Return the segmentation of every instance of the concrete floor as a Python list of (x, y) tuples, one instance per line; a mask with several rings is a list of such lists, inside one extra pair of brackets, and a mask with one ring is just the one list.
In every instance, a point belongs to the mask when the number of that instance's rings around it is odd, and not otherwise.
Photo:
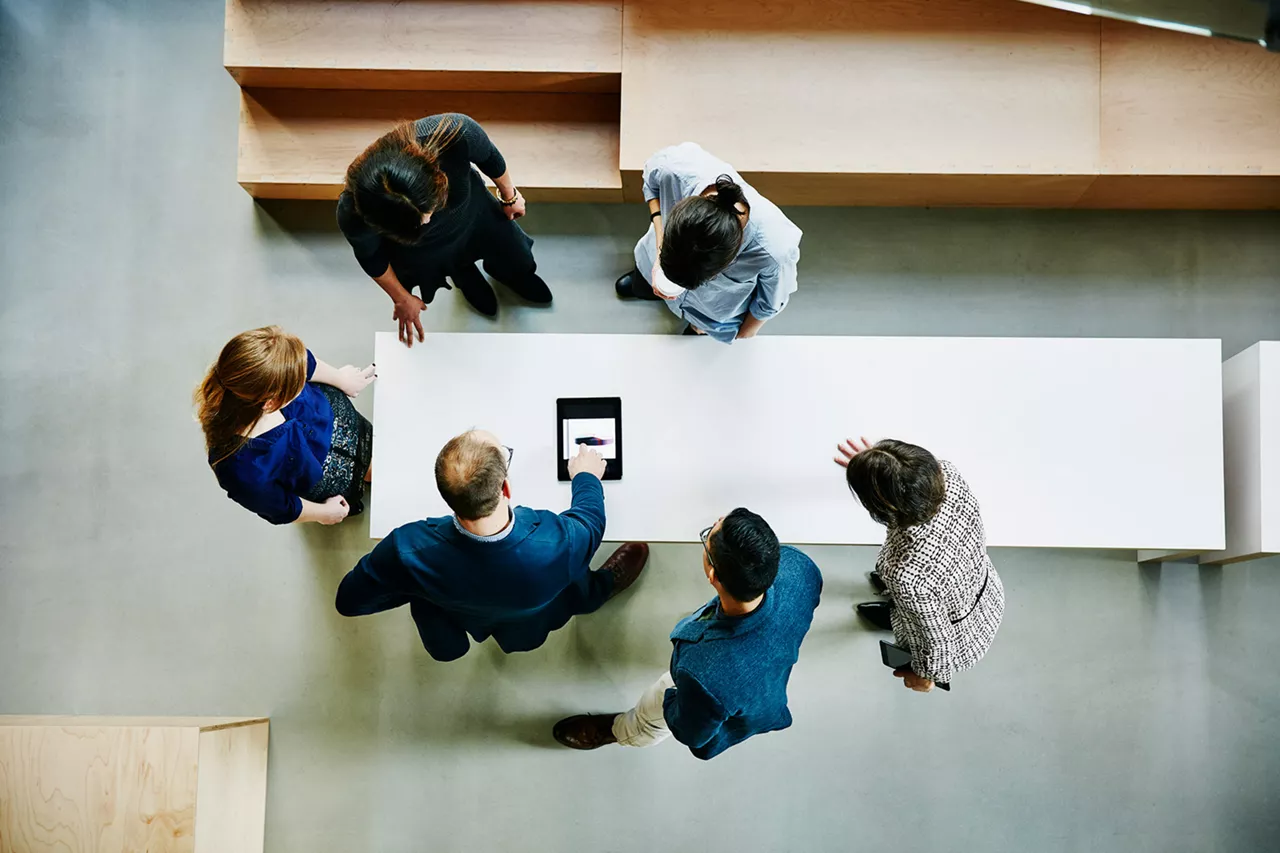
[[(793, 726), (702, 764), (673, 742), (649, 751), (566, 752), (549, 740), (550, 723), (568, 711), (623, 709), (666, 663), (669, 626), (708, 596), (694, 546), (661, 547), (635, 592), (560, 632), (537, 653), (504, 658), (488, 643), (455, 664), (435, 664), (420, 649), (407, 613), (344, 621), (331, 608), (336, 582), (370, 544), (364, 519), (336, 528), (272, 528), (225, 500), (204, 463), (188, 395), (224, 340), (244, 328), (280, 321), (333, 363), (368, 361), (374, 329), (389, 329), (390, 305), (361, 274), (324, 206), (253, 203), (234, 183), (237, 87), (220, 67), (222, 2), (0, 0), (0, 252), (4, 258), (0, 330), (0, 713), (266, 714), (273, 718), (266, 847), (270, 851), (825, 851), (1252, 852), (1279, 849), (1280, 561), (1211, 569), (1181, 563), (1139, 570), (1131, 553), (995, 551), (1010, 599), (1006, 622), (990, 658), (947, 695), (905, 692), (878, 663), (874, 636), (855, 626), (850, 606), (864, 596), (873, 549), (812, 548), (828, 579), (823, 603), (792, 683)], [(1280, 217), (1270, 214), (794, 209), (805, 234), (800, 293), (769, 333), (1207, 336), (1224, 338), (1226, 355), (1280, 333)], [(537, 205), (526, 221), (557, 304), (546, 311), (506, 306), (497, 323), (479, 318), (448, 293), (427, 314), (431, 330), (668, 332), (676, 325), (658, 306), (617, 303), (610, 289), (646, 219), (641, 209)], [(1079, 454), (1106, 436), (1082, 436)]]

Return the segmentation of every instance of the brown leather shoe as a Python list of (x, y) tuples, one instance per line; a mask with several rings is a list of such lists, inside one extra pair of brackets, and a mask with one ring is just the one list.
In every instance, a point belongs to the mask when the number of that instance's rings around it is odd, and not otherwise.
[(565, 718), (556, 723), (553, 729), (553, 735), (556, 741), (565, 746), (580, 750), (591, 750), (616, 742), (612, 727), (616, 714), (595, 715), (591, 714), (583, 714)]
[(626, 543), (619, 547), (606, 561), (601, 569), (612, 573), (614, 577), (614, 587), (610, 597), (616, 596), (631, 586), (639, 576), (646, 565), (649, 554), (649, 546), (644, 543)]

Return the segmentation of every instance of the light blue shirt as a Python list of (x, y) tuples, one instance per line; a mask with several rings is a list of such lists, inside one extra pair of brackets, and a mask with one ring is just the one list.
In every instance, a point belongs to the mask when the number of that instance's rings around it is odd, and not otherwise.
[(466, 529), (461, 523), (457, 516), (453, 516), (453, 522), (456, 529), (465, 536), (475, 541), (491, 543), (501, 541), (507, 537), (512, 531), (514, 524), (514, 512), (509, 508), (509, 521), (507, 526), (497, 533), (485, 536), (478, 535)]
[[(732, 343), (748, 311), (759, 320), (767, 320), (779, 313), (797, 288), (797, 268), (802, 232), (776, 206), (757, 192), (730, 165), (708, 153), (695, 143), (687, 142), (657, 151), (644, 165), (643, 190), (646, 201), (658, 198), (660, 211), (665, 215), (682, 199), (696, 195), (714, 184), (718, 176), (725, 173), (741, 185), (751, 210), (739, 253), (727, 269), (698, 287), (665, 304), (674, 313), (720, 342)], [(648, 281), (657, 256), (656, 235), (652, 226), (634, 250), (637, 271)]]

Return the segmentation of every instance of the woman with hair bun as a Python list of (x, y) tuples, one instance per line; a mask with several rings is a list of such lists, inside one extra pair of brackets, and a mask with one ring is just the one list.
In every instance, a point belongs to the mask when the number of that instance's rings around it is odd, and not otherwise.
[(205, 437), (208, 462), (230, 498), (273, 524), (313, 521), (331, 525), (363, 510), (363, 487), (369, 473), (372, 448), (372, 427), (349, 402), (375, 379), (374, 366), (335, 368), (315, 358), (299, 339), (274, 325), (241, 333), (227, 343), (193, 396)]
[[(372, 143), (349, 166), (337, 209), (337, 221), (362, 268), (392, 299), (400, 339), (408, 346), (424, 337), (420, 315), (449, 277), (476, 311), (492, 318), (498, 311), (496, 295), (474, 263), (482, 259), (485, 272), (531, 303), (550, 304), (553, 294), (536, 272), (531, 239), (514, 221), (526, 213), (526, 202), (509, 175), (504, 158), (478, 123), (463, 114), (439, 114), (400, 124)], [(472, 164), (494, 181), (499, 197), (495, 199)]]
[(703, 334), (725, 343), (756, 335), (765, 322), (781, 311), (797, 288), (797, 268), (802, 232), (773, 204), (749, 186), (733, 168), (690, 141), (658, 151), (644, 164), (643, 189), (650, 213), (651, 227), (634, 249), (636, 267), (616, 280), (615, 291), (621, 298), (664, 299), (669, 309), (690, 324), (684, 334)]

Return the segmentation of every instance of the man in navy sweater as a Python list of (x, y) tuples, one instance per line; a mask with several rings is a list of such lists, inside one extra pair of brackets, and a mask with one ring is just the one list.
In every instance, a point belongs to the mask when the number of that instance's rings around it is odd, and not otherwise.
[(369, 615), (408, 604), (426, 651), (437, 661), (461, 658), (469, 649), (468, 635), (479, 643), (492, 636), (504, 652), (529, 651), (543, 645), (549, 633), (563, 626), (574, 615), (592, 612), (636, 581), (647, 561), (648, 545), (636, 543), (623, 544), (598, 571), (590, 570), (590, 561), (601, 543), (606, 523), (602, 482), (606, 461), (595, 451), (582, 446), (570, 465), (572, 499), (570, 509), (560, 514), (511, 505), (511, 487), (507, 474), (513, 452), (487, 431), (472, 431), (453, 438), (437, 456), (435, 471), (438, 489), (455, 515), (409, 523), (394, 530), (349, 572), (338, 587), (336, 607), (343, 616)]
[(763, 518), (740, 507), (703, 532), (703, 570), (718, 596), (677, 625), (670, 636), (674, 647), (669, 672), (649, 688), (634, 708), (623, 714), (577, 715), (557, 722), (552, 734), (562, 745), (586, 750), (612, 743), (637, 747), (653, 745), (673, 735), (698, 758), (709, 759), (756, 734), (783, 729), (791, 725), (786, 692), (789, 677), (819, 601), (823, 581), (817, 566), (797, 548), (779, 546), (777, 538)]

